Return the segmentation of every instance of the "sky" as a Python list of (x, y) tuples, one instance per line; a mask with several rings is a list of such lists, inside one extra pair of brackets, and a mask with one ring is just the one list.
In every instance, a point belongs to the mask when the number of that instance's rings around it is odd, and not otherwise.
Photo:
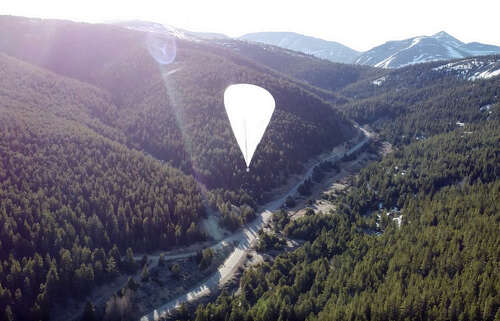
[(443, 30), (465, 42), (476, 41), (500, 46), (500, 0), (476, 0), (472, 1), (452, 0), (379, 0), (375, 1), (347, 0), (343, 1), (323, 0), (282, 1), (278, 0), (196, 0), (142, 0), (138, 1), (124, 0), (1, 0), (0, 14), (6, 14), (32, 17), (53, 18), (90, 22), (105, 22), (121, 20), (137, 19), (158, 22), (193, 31), (218, 32), (233, 37), (240, 36), (246, 33), (266, 31), (291, 31), (341, 43), (359, 51), (365, 51), (390, 40), (399, 40), (421, 35), (430, 35)]

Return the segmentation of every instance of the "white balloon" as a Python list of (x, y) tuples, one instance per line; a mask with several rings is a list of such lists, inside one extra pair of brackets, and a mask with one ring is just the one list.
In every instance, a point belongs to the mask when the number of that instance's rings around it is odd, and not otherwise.
[(248, 172), (253, 155), (265, 132), (275, 108), (275, 101), (272, 95), (264, 88), (250, 84), (235, 84), (227, 87), (224, 93), (224, 99), (225, 109), (229, 119), (232, 129), (245, 161)]

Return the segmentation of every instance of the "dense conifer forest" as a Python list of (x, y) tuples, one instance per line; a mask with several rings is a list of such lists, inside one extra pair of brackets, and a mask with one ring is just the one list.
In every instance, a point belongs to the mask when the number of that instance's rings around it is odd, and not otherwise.
[[(455, 74), (451, 74), (434, 70), (436, 66), (444, 64), (436, 62), (411, 66), (386, 72), (382, 79), (376, 78), (382, 82), (378, 85), (373, 84), (374, 78), (365, 79), (341, 89), (338, 94), (345, 97), (349, 97), (350, 101), (340, 107), (347, 116), (361, 124), (369, 124), (387, 140), (396, 145), (407, 144), (440, 133), (454, 130), (462, 124), (466, 125), (490, 118), (490, 110), (485, 110), (485, 106), (491, 107), (498, 103), (498, 98), (500, 94), (500, 81), (498, 77), (486, 80), (480, 79), (473, 81), (463, 80)], [(499, 59), (498, 56), (475, 58), (481, 60)]]
[[(258, 204), (272, 198), (272, 189), (283, 184), (291, 175), (301, 171), (306, 161), (358, 135), (354, 122), (371, 127), (382, 140), (393, 144), (394, 152), (367, 166), (353, 180), (352, 187), (336, 200), (336, 212), (309, 215), (291, 221), (284, 210), (277, 212), (272, 226), (282, 235), (260, 233), (259, 251), (282, 249), (284, 236), (305, 241), (304, 245), (242, 273), (239, 293), (223, 292), (215, 301), (175, 316), (184, 320), (500, 320), (500, 197), (500, 78), (470, 81), (433, 70), (439, 63), (428, 63), (392, 70), (337, 64), (274, 47), (229, 40), (211, 41), (177, 40), (176, 61), (162, 66), (148, 53), (146, 33), (116, 26), (0, 16), (0, 320), (48, 320), (53, 302), (64, 304), (66, 297), (81, 297), (117, 276), (138, 271), (134, 253), (168, 249), (206, 239), (198, 224), (210, 207), (220, 212), (223, 224), (232, 231), (253, 218)], [(252, 83), (267, 88), (277, 101), (275, 113), (247, 173), (244, 160), (233, 136), (223, 105), (223, 90), (232, 83)], [(313, 182), (309, 180), (298, 191), (306, 196)], [(322, 172), (316, 171), (312, 180), (321, 180)]]
[(324, 90), (323, 94), (327, 100), (334, 97), (337, 102), (345, 101), (340, 97), (332, 96), (331, 92), (334, 92), (347, 86), (358, 82), (367, 78), (385, 74), (384, 70), (358, 65), (351, 65), (339, 63), (335, 63), (312, 56), (278, 47), (270, 45), (260, 44), (245, 41), (224, 39), (215, 42), (224, 47), (229, 48), (252, 60), (256, 61), (270, 68), (316, 87)]
[[(347, 86), (337, 93), (351, 100), (341, 106), (347, 116), (361, 123), (368, 123), (386, 140), (394, 144), (395, 152), (363, 169), (348, 192), (337, 200), (337, 212), (305, 216), (287, 223), (280, 229), (285, 236), (306, 241), (304, 245), (292, 252), (282, 254), (269, 263), (264, 263), (244, 273), (240, 281), (238, 294), (223, 292), (215, 302), (200, 306), (191, 314), (186, 313), (177, 315), (180, 319), (203, 320), (500, 320), (500, 253), (499, 249), (500, 191), (500, 125), (499, 79), (466, 81), (431, 71), (438, 63), (429, 63), (386, 72), (382, 88), (373, 84), (372, 77)], [(282, 215), (277, 215), (276, 224), (282, 221)], [(267, 248), (279, 245), (278, 239)]]
[[(353, 136), (355, 131), (350, 121), (311, 91), (311, 87), (280, 75), (254, 62), (216, 47), (179, 40), (175, 64), (161, 67), (147, 52), (144, 33), (111, 26), (2, 16), (0, 20), (0, 160), (0, 309), (5, 320), (32, 320), (47, 319), (52, 304), (68, 296), (84, 296), (95, 286), (122, 274), (135, 271), (133, 253), (184, 245), (206, 238), (197, 225), (208, 205), (220, 210), (225, 225), (233, 229), (250, 220), (257, 204), (271, 188), (282, 183), (290, 173), (301, 171), (303, 162)], [(277, 109), (248, 175), (224, 111), (222, 97), (225, 87), (234, 82), (252, 82), (268, 88), (277, 99)], [(239, 216), (230, 210), (233, 205), (242, 207)]]
[[(144, 33), (107, 25), (93, 25), (12, 17), (1, 17), (0, 24), (5, 32), (0, 34), (5, 43), (0, 46), (0, 51), (67, 76), (93, 84), (107, 94), (116, 111), (106, 124), (119, 130), (126, 138), (128, 146), (144, 151), (161, 160), (169, 162), (188, 173), (194, 175), (208, 187), (239, 191), (243, 184), (252, 198), (261, 199), (267, 191), (283, 182), (291, 174), (302, 170), (301, 164), (310, 157), (344, 142), (355, 134), (352, 123), (331, 105), (318, 96), (320, 90), (286, 77), (229, 50), (222, 50), (217, 46), (178, 39), (176, 60), (170, 65), (159, 65), (146, 50), (147, 37)], [(225, 88), (232, 83), (251, 83), (265, 87), (276, 99), (277, 109), (252, 165), (253, 170), (248, 174), (225, 113), (222, 99)], [(336, 97), (329, 92), (329, 101)]]
[(135, 268), (132, 249), (141, 251), (193, 242), (203, 237), (195, 224), (205, 213), (198, 185), (193, 178), (148, 156), (128, 148), (119, 142), (124, 140), (123, 135), (91, 117), (96, 114), (103, 115), (114, 112), (100, 92), (76, 81), (65, 79), (0, 54), (1, 85), (0, 127), (0, 309), (6, 313), (1, 316), (6, 320), (35, 320), (47, 318), (51, 302), (69, 295), (85, 295), (95, 285), (111, 279), (121, 272), (132, 272)]
[(498, 116), (470, 128), (471, 134), (464, 134), (464, 130), (457, 130), (405, 146), (385, 159), (364, 169), (357, 178), (354, 187), (338, 201), (339, 210), (335, 213), (307, 216), (287, 224), (283, 234), (308, 241), (296, 251), (279, 255), (272, 263), (265, 263), (244, 273), (240, 282), (241, 293), (235, 295), (221, 294), (216, 302), (199, 307), (190, 318), (194, 320), (453, 320), (498, 320), (500, 316), (500, 276), (498, 272), (500, 261), (499, 215), (500, 171), (500, 130)]

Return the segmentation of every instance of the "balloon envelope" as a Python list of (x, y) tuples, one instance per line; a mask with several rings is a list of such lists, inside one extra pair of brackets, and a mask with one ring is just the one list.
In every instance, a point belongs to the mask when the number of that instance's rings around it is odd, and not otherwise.
[(224, 93), (224, 105), (234, 134), (241, 151), (243, 155), (248, 169), (255, 151), (262, 138), (270, 120), (275, 108), (275, 101), (272, 95), (266, 89), (252, 84), (235, 84), (227, 87)]

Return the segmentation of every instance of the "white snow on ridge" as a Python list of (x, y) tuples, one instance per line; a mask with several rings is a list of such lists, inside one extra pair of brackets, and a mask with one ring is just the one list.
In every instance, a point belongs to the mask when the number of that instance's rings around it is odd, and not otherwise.
[(432, 69), (432, 70), (437, 71), (467, 71), (471, 70), (476, 67), (481, 67), (482, 65), (481, 63), (475, 60), (471, 60), (473, 61), (466, 61), (454, 62), (439, 66)]
[(483, 60), (476, 58), (468, 58), (470, 59), (459, 60), (461, 61), (452, 62), (436, 67), (431, 70), (438, 71), (450, 73), (451, 72), (457, 74), (457, 78), (458, 77), (472, 81), (479, 79), (488, 79), (500, 75), (500, 61), (493, 59), (487, 59)]
[(392, 55), (387, 58), (376, 64), (375, 63), (375, 67), (384, 68), (389, 68), (389, 66), (391, 62), (395, 57), (395, 53), (394, 55)]
[(500, 69), (496, 69), (498, 70), (490, 71), (489, 70), (474, 74), (473, 76), (469, 77), (469, 80), (484, 79), (488, 79), (500, 75)]
[(411, 48), (418, 44), (422, 39), (424, 37), (417, 37), (415, 38), (414, 38), (410, 46), (405, 49), (407, 49)]
[(123, 26), (127, 29), (131, 30), (135, 30), (150, 33), (163, 34), (167, 34), (178, 39), (180, 39), (198, 42), (201, 40), (196, 37), (192, 36), (176, 28), (166, 24), (144, 22), (140, 24), (134, 24)]
[(440, 60), (440, 57), (426, 54), (420, 54), (420, 55), (413, 59), (412, 61), (402, 65), (400, 66), (402, 67), (415, 64), (420, 63), (430, 62)]

